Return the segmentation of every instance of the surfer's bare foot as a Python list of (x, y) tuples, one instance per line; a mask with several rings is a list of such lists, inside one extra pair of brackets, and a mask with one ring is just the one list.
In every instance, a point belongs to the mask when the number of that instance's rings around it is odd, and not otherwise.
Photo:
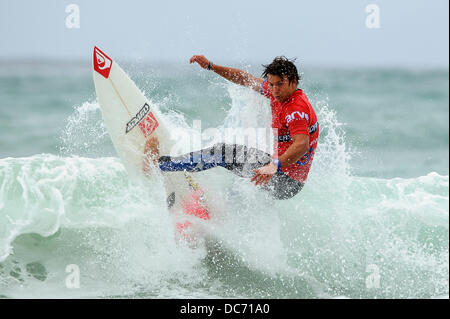
[(153, 165), (157, 166), (159, 158), (159, 141), (157, 137), (153, 136), (148, 138), (145, 145), (144, 152), (144, 165), (143, 170), (147, 173), (151, 171), (151, 165), (149, 164), (153, 163)]

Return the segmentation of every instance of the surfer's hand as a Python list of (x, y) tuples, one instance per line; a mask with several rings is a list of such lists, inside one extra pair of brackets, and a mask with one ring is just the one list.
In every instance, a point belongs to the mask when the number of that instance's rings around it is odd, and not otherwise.
[(209, 63), (209, 61), (205, 56), (201, 55), (195, 55), (191, 57), (190, 62), (191, 64), (195, 62), (199, 64), (203, 69), (206, 69), (208, 67)]
[(275, 164), (271, 163), (270, 163), (265, 166), (261, 168), (257, 169), (254, 169), (255, 175), (252, 177), (251, 182), (255, 181), (255, 186), (262, 184), (267, 185), (270, 180), (276, 172), (277, 172), (278, 168)]
[(145, 173), (149, 173), (151, 169), (150, 163), (152, 163), (156, 166), (158, 164), (159, 154), (159, 141), (157, 137), (156, 136), (152, 136), (147, 139), (144, 149), (144, 158), (143, 169)]

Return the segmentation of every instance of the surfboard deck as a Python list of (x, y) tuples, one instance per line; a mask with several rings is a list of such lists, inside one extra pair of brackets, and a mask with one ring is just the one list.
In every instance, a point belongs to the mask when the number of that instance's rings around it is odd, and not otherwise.
[[(168, 154), (176, 141), (172, 140), (170, 133), (162, 117), (156, 108), (145, 96), (119, 65), (98, 48), (94, 46), (93, 59), (93, 76), (95, 88), (103, 119), (114, 146), (128, 173), (133, 177), (144, 176), (143, 166), (145, 141), (153, 135), (159, 139), (160, 154)], [(208, 206), (206, 202), (203, 190), (187, 172), (163, 172), (162, 174), (167, 195), (167, 204), (169, 212), (173, 215), (176, 220), (175, 227), (180, 235), (187, 236), (188, 230), (192, 229), (192, 219), (187, 216), (206, 220), (210, 218)], [(184, 216), (180, 217), (179, 212), (183, 212)]]

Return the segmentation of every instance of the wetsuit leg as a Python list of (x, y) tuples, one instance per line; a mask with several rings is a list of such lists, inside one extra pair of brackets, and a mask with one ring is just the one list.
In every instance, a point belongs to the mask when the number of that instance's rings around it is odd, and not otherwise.
[(270, 192), (272, 196), (276, 199), (283, 200), (291, 198), (300, 192), (305, 184), (291, 178), (286, 174), (282, 172), (277, 172), (269, 181), (267, 185), (263, 186), (263, 190), (264, 189)]
[[(241, 177), (251, 178), (255, 175), (253, 170), (263, 166), (271, 162), (271, 155), (255, 148), (234, 144), (219, 143), (209, 148), (175, 157), (165, 156), (161, 156), (159, 160), (159, 166), (162, 171), (182, 171), (195, 172), (217, 167), (223, 167), (228, 170)], [(282, 172), (277, 172), (271, 179), (267, 185), (261, 187), (270, 193), (275, 199), (287, 199), (292, 197), (298, 193), (302, 188), (303, 184), (291, 178)]]

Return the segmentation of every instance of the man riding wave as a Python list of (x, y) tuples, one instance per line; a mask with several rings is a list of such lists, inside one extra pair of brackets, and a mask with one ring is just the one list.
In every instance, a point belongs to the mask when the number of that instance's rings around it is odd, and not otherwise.
[(272, 112), (272, 127), (275, 139), (273, 156), (256, 148), (235, 144), (218, 143), (209, 148), (175, 157), (159, 155), (159, 143), (157, 138), (153, 136), (148, 139), (145, 146), (144, 171), (150, 171), (150, 162), (156, 165), (163, 171), (184, 171), (195, 172), (219, 166), (228, 170), (241, 177), (246, 177), (269, 193), (276, 199), (287, 199), (296, 195), (304, 186), (313, 160), (319, 137), (319, 127), (315, 112), (306, 95), (298, 86), (300, 78), (295, 64), (291, 61), (284, 57), (277, 57), (269, 64), (264, 66), (264, 71), (261, 79), (245, 71), (215, 64), (202, 55), (194, 55), (189, 62), (199, 64), (202, 68), (213, 71), (231, 82), (251, 88), (269, 99)]

